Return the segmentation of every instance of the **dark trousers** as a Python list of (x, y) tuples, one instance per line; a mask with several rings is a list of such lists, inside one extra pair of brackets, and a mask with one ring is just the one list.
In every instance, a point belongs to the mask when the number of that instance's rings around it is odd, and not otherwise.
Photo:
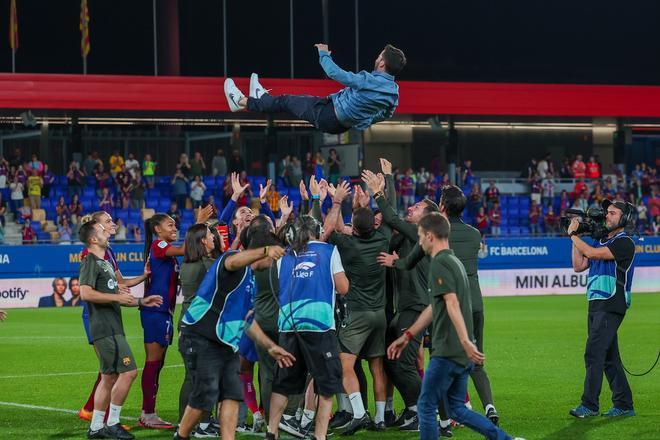
[(588, 337), (584, 356), (586, 372), (582, 405), (594, 411), (599, 411), (599, 397), (602, 385), (603, 371), (608, 381), (612, 392), (612, 401), (615, 407), (626, 410), (633, 409), (632, 393), (623, 368), (618, 347), (617, 331), (623, 320), (624, 316), (619, 314), (604, 312), (594, 312), (588, 314)]
[(323, 132), (333, 134), (338, 134), (346, 131), (350, 128), (342, 125), (337, 119), (331, 98), (305, 95), (286, 95), (272, 96), (268, 94), (264, 94), (261, 98), (257, 99), (253, 98), (248, 98), (247, 105), (247, 109), (252, 112), (272, 113), (285, 112), (293, 115), (312, 124), (315, 128)]
[[(493, 400), (491, 386), (488, 375), (484, 369), (483, 365), (477, 365), (470, 371), (470, 376), (484, 408), (488, 405), (493, 404)], [(473, 314), (473, 330), (476, 341), (476, 345), (480, 352), (484, 353), (483, 342), (484, 316), (483, 311), (475, 311)]]
[[(422, 382), (421, 378), (418, 372), (417, 359), (418, 352), (421, 340), (421, 336), (413, 338), (405, 348), (397, 360), (385, 359), (385, 370), (388, 377), (400, 393), (405, 404), (406, 408), (415, 405), (418, 399), (421, 390)], [(394, 316), (388, 327), (386, 335), (387, 345), (401, 336), (416, 320), (420, 313), (412, 310), (404, 310)]]

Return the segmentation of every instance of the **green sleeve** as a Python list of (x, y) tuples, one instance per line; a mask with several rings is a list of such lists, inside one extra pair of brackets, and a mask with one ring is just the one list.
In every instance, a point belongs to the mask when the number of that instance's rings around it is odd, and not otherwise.
[(386, 198), (394, 210), (397, 211), (397, 201), (395, 185), (394, 178), (392, 174), (385, 175), (386, 187), (385, 194)]
[(399, 259), (394, 262), (394, 267), (397, 269), (406, 270), (410, 270), (414, 268), (425, 256), (424, 252), (421, 248), (417, 242), (410, 253), (405, 257)]
[(456, 293), (456, 281), (451, 271), (443, 264), (437, 261), (432, 261), (430, 269), (429, 268), (431, 275), (429, 279), (431, 294), (432, 297), (438, 297), (450, 293)]
[(318, 222), (323, 223), (323, 218), (320, 200), (316, 199), (312, 202), (311, 216), (317, 220)]
[(385, 197), (380, 196), (375, 198), (377, 204), (383, 216), (383, 222), (392, 228), (396, 230), (412, 241), (418, 241), (418, 236), (416, 225), (408, 223), (399, 217), (393, 208)]
[(86, 285), (96, 289), (96, 283), (98, 271), (98, 266), (95, 262), (93, 258), (88, 255), (82, 260), (79, 270), (80, 273), (79, 278), (79, 285)]

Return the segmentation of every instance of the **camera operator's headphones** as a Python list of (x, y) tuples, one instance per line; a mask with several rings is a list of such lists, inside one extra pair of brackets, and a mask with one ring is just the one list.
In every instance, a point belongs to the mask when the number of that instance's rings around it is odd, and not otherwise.
[(602, 208), (606, 214), (608, 207), (612, 205), (621, 210), (622, 214), (618, 224), (614, 229), (634, 227), (635, 225), (635, 214), (636, 210), (635, 206), (628, 202), (618, 200), (612, 201), (606, 198), (601, 204)]
[(288, 245), (292, 245), (298, 237), (299, 237), (304, 233), (311, 234), (318, 240), (323, 234), (323, 225), (313, 217), (309, 215), (303, 215), (295, 219), (293, 223), (289, 223), (285, 228), (285, 238)]

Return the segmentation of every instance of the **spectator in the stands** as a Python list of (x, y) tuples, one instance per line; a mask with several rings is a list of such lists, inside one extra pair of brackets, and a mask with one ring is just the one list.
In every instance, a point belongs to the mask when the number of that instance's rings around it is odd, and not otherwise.
[(290, 176), (290, 169), (291, 155), (285, 155), (278, 163), (278, 175), (284, 182), (287, 187), (291, 187)]
[(314, 176), (315, 170), (315, 162), (314, 157), (311, 151), (306, 151), (304, 159), (302, 163), (303, 178), (302, 178), (306, 185), (309, 184), (310, 179), (313, 174)]
[(576, 197), (572, 207), (570, 208), (583, 211), (587, 210), (589, 206), (587, 196), (588, 192), (583, 192)]
[(404, 211), (406, 210), (411, 206), (415, 204), (415, 183), (412, 174), (412, 169), (408, 168), (405, 172), (404, 176), (400, 180), (402, 200), (402, 206)]
[(660, 235), (660, 215), (656, 215), (653, 219), (651, 226), (650, 233), (651, 233), (656, 236)]
[(648, 224), (648, 208), (644, 203), (643, 199), (640, 199), (637, 204), (636, 208), (637, 212), (637, 226), (640, 233), (644, 233), (646, 231)]
[(338, 185), (337, 184), (341, 175), (341, 168), (342, 164), (341, 159), (336, 150), (333, 148), (329, 150), (329, 156), (327, 160), (328, 171), (329, 177), (328, 182), (334, 185)]
[(22, 244), (25, 245), (32, 244), (37, 241), (36, 240), (36, 233), (32, 227), (30, 223), (30, 221), (25, 221), (23, 225), (22, 232)]
[(213, 176), (223, 176), (223, 177), (227, 175), (227, 162), (224, 153), (224, 149), (218, 149), (215, 155), (212, 160), (212, 172)]
[(180, 224), (182, 216), (182, 213), (177, 202), (173, 201), (171, 204), (169, 209), (166, 214), (170, 216), (175, 222), (176, 229), (180, 229)]
[(596, 159), (594, 156), (590, 156), (589, 161), (586, 165), (586, 178), (591, 179), (600, 179), (601, 175), (601, 171), (600, 166), (596, 161)]
[(32, 169), (32, 175), (28, 179), (28, 194), (30, 202), (31, 209), (40, 209), (41, 205), (41, 199), (43, 183), (43, 178), (39, 174), (38, 169)]
[(462, 185), (465, 185), (464, 186), (469, 184), (473, 175), (472, 166), (472, 161), (468, 159), (468, 160), (464, 161), (462, 173)]
[(56, 216), (56, 220), (58, 224), (60, 223), (63, 218), (70, 218), (71, 214), (70, 215), (69, 207), (66, 203), (64, 196), (60, 196), (57, 203), (55, 207)]
[(114, 150), (112, 155), (110, 156), (109, 161), (110, 173), (113, 178), (120, 172), (122, 171), (122, 167), (125, 163), (124, 158), (119, 154), (119, 150)]
[(632, 192), (637, 198), (641, 198), (642, 196), (642, 191), (641, 180), (636, 176), (632, 176), (631, 179), (630, 192)]
[(117, 242), (125, 242), (127, 238), (127, 229), (123, 222), (121, 218), (117, 218), (115, 221), (116, 225), (116, 232), (114, 237), (114, 241)]
[(439, 200), (438, 189), (439, 189), (439, 185), (436, 178), (435, 174), (430, 173), (426, 182), (424, 195), (434, 201)]
[(572, 169), (571, 170), (570, 159), (567, 157), (565, 157), (562, 162), (562, 165), (560, 169), (560, 178), (565, 179), (573, 178)]
[(537, 166), (537, 170), (538, 174), (541, 179), (545, 179), (548, 173), (554, 173), (554, 165), (552, 161), (551, 154), (547, 152), (544, 157), (538, 162)]
[[(29, 163), (30, 170), (36, 170), (38, 175), (41, 176), (43, 175), (44, 167), (43, 163), (39, 160), (37, 155), (32, 153), (31, 160)], [(31, 171), (30, 174), (32, 174)]]
[(130, 173), (126, 171), (125, 165), (124, 165), (121, 172), (116, 175), (115, 181), (117, 188), (118, 199), (121, 209), (128, 209), (130, 201), (131, 183), (132, 179)]
[(531, 177), (529, 181), (531, 190), (530, 197), (531, 201), (535, 202), (539, 205), (541, 202), (542, 193), (543, 189), (540, 177), (536, 171), (533, 171)]
[(617, 190), (612, 181), (611, 177), (608, 176), (605, 180), (605, 186), (603, 189), (603, 193), (606, 198), (610, 199), (614, 199), (618, 191)]
[(5, 216), (7, 212), (7, 205), (3, 197), (3, 193), (1, 191), (0, 194), (0, 225), (3, 229), (6, 225), (6, 221)]
[(4, 189), (8, 187), (10, 182), (9, 168), (9, 164), (7, 160), (0, 154), (0, 189)]
[(297, 156), (292, 156), (290, 167), (290, 183), (292, 187), (297, 188), (303, 178), (303, 174), (302, 165), (300, 161)]
[[(325, 173), (326, 175), (325, 169), (326, 163), (320, 151), (318, 151), (315, 156), (315, 176), (318, 182), (321, 179), (325, 178)], [(308, 185), (310, 181), (306, 181), (305, 184)]]
[(131, 178), (135, 179), (136, 173), (140, 171), (140, 166), (139, 162), (135, 159), (135, 157), (133, 153), (128, 153), (128, 158), (125, 163), (125, 170), (130, 174)]
[(80, 220), (82, 217), (82, 205), (77, 194), (74, 194), (71, 199), (68, 211), (71, 218), (71, 223), (74, 225), (78, 225)]
[(491, 229), (491, 234), (496, 237), (500, 236), (501, 232), (501, 224), (502, 216), (500, 207), (498, 202), (494, 202), (492, 207), (488, 213), (488, 218), (490, 223)]
[(105, 187), (102, 190), (102, 195), (99, 201), (98, 205), (100, 210), (104, 211), (112, 217), (112, 211), (114, 204), (109, 188)]
[(227, 204), (231, 198), (233, 191), (230, 178), (226, 178), (224, 184), (223, 183), (222, 194), (222, 198), (223, 206)]
[(172, 188), (172, 195), (173, 199), (177, 204), (180, 208), (185, 209), (186, 205), (186, 201), (188, 196), (188, 179), (182, 171), (181, 164), (178, 164), (174, 175), (171, 181)]
[(488, 227), (488, 217), (483, 206), (480, 206), (478, 210), (477, 215), (475, 219), (475, 225), (476, 227), (482, 235), (486, 234)]
[(588, 192), (588, 185), (583, 181), (585, 180), (581, 178), (579, 179), (578, 179), (574, 187), (572, 194), (572, 198), (578, 198), (582, 193), (586, 191)]
[(193, 177), (197, 176), (202, 177), (206, 174), (206, 165), (201, 153), (202, 152), (196, 151), (193, 158), (190, 162), (191, 168), (191, 174)]
[(448, 173), (443, 173), (442, 178), (440, 184), (440, 189), (444, 188), (446, 186), (452, 185)]
[(20, 206), (18, 210), (20, 221), (24, 222), (28, 221), (29, 222), (31, 220), (32, 216), (32, 211), (29, 204), (25, 204), (25, 205)]
[(660, 193), (658, 190), (658, 186), (654, 185), (651, 190), (648, 200), (648, 205), (651, 217), (655, 217), (660, 215)]
[(52, 187), (55, 182), (55, 175), (49, 168), (48, 164), (44, 163), (43, 179), (42, 198), (49, 199), (50, 197), (50, 191)]
[[(96, 193), (97, 197), (101, 198), (103, 194), (103, 189), (110, 189), (111, 180), (110, 176), (105, 169), (103, 164), (99, 162), (94, 176), (96, 181)], [(121, 171), (121, 166), (118, 170)]]
[(554, 208), (550, 205), (544, 219), (545, 230), (547, 234), (554, 235), (558, 233), (558, 223), (559, 219), (554, 212)]
[(419, 197), (424, 197), (426, 193), (426, 185), (429, 179), (430, 175), (428, 171), (426, 171), (425, 167), (420, 167), (420, 170), (416, 174), (416, 195)]
[(266, 199), (272, 212), (275, 213), (279, 212), (280, 209), (279, 204), (281, 198), (279, 192), (277, 191), (276, 184), (272, 183), (269, 187), (266, 195)]
[(252, 189), (250, 184), (247, 178), (247, 172), (243, 170), (240, 174), (239, 179), (241, 186), (247, 185), (247, 189), (242, 193), (237, 202), (237, 207), (245, 206), (249, 207), (249, 203), (253, 195)]
[(132, 180), (130, 190), (130, 198), (131, 208), (136, 210), (144, 208), (145, 192), (145, 185), (140, 172), (137, 171), (134, 179)]
[(536, 159), (535, 158), (531, 158), (529, 162), (526, 165), (521, 174), (521, 178), (528, 179), (530, 179), (533, 174), (533, 173), (537, 171), (538, 164)]
[(571, 204), (569, 195), (567, 191), (566, 190), (562, 190), (560, 194), (559, 207), (560, 211), (562, 211), (570, 208)]
[(230, 173), (233, 172), (240, 173), (245, 170), (243, 159), (241, 158), (239, 150), (235, 149), (232, 153), (232, 156), (230, 161), (229, 168)]
[(202, 180), (201, 176), (196, 175), (191, 183), (190, 190), (190, 196), (192, 203), (192, 208), (195, 209), (201, 207), (203, 199), (204, 194), (206, 190), (206, 186)]
[(485, 201), (488, 211), (492, 208), (493, 203), (499, 202), (500, 192), (496, 186), (494, 180), (490, 180), (489, 186), (486, 190), (484, 194)]
[(20, 182), (19, 178), (15, 176), (13, 181), (10, 184), (10, 191), (11, 209), (14, 214), (14, 217), (17, 224), (19, 219), (18, 213), (20, 208), (24, 203), (24, 194), (23, 196), (24, 187), (23, 183)]
[(11, 158), (10, 158), (9, 162), (10, 168), (12, 165), (16, 169), (17, 169), (22, 166), (23, 162), (23, 160), (22, 153), (20, 148), (15, 148)]
[(150, 189), (153, 189), (155, 185), (155, 175), (157, 166), (157, 162), (153, 162), (151, 155), (147, 153), (145, 154), (142, 167), (143, 171), (143, 176), (146, 181), (147, 185)]
[(545, 177), (541, 182), (542, 190), (542, 203), (543, 207), (547, 207), (553, 203), (555, 192), (554, 194), (555, 189), (554, 174), (552, 171), (548, 170)]
[(27, 185), (27, 181), (28, 175), (25, 170), (26, 169), (22, 166), (18, 166), (20, 167), (15, 168), (14, 172), (12, 173), (14, 177), (26, 187)]
[(192, 175), (192, 168), (188, 155), (184, 153), (182, 153), (179, 158), (179, 162), (177, 166), (185, 177), (190, 180), (190, 179)]
[(129, 225), (129, 228), (128, 228), (131, 232), (133, 236), (133, 240), (138, 243), (142, 243), (142, 236), (141, 238), (142, 233), (140, 227), (136, 225)]
[(483, 199), (480, 188), (478, 183), (474, 182), (472, 186), (471, 192), (468, 197), (467, 207), (468, 209), (468, 214), (470, 218), (474, 218), (477, 214), (480, 207), (484, 205)]
[(92, 153), (88, 153), (85, 160), (84, 160), (82, 164), (82, 168), (86, 174), (87, 175), (91, 175), (94, 173), (94, 169), (97, 163), (97, 162), (93, 157)]
[(594, 189), (591, 193), (591, 198), (598, 206), (602, 202), (605, 197), (605, 195), (603, 192), (600, 182), (598, 182), (594, 185)]
[(541, 215), (541, 211), (540, 207), (536, 201), (532, 201), (529, 208), (529, 227), (531, 235), (535, 236), (539, 234), (539, 223)]
[(67, 178), (67, 185), (68, 195), (70, 199), (74, 194), (80, 195), (83, 183), (83, 179), (85, 175), (84, 172), (79, 169), (77, 162), (73, 161), (69, 164), (69, 169), (66, 176)]
[(59, 236), (59, 242), (62, 244), (70, 244), (71, 240), (72, 229), (69, 222), (68, 217), (63, 217), (61, 221), (59, 222), (57, 231)]
[(583, 157), (581, 154), (577, 154), (575, 159), (572, 164), (571, 167), (573, 178), (578, 179), (582, 179), (586, 177), (586, 165), (583, 161)]

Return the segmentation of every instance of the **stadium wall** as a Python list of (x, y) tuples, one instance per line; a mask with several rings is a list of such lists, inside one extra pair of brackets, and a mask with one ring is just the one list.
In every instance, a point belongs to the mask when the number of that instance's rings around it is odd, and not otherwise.
[[(588, 273), (575, 274), (571, 267), (571, 242), (565, 238), (519, 238), (515, 239), (488, 239), (479, 256), (479, 273), (481, 288), (485, 296), (511, 296), (565, 294), (585, 293)], [(78, 275), (80, 245), (37, 245), (31, 246), (0, 246), (0, 308), (38, 307), (40, 297), (51, 295), (54, 277), (64, 277), (67, 281), (70, 277)], [(636, 239), (637, 251), (635, 258), (635, 270), (633, 288), (633, 293), (653, 292), (660, 290), (660, 237), (642, 237)], [(142, 244), (115, 244), (113, 248), (123, 276), (138, 276), (143, 270)], [(142, 296), (142, 287), (132, 288), (135, 295)], [(66, 299), (71, 296), (67, 289)]]

